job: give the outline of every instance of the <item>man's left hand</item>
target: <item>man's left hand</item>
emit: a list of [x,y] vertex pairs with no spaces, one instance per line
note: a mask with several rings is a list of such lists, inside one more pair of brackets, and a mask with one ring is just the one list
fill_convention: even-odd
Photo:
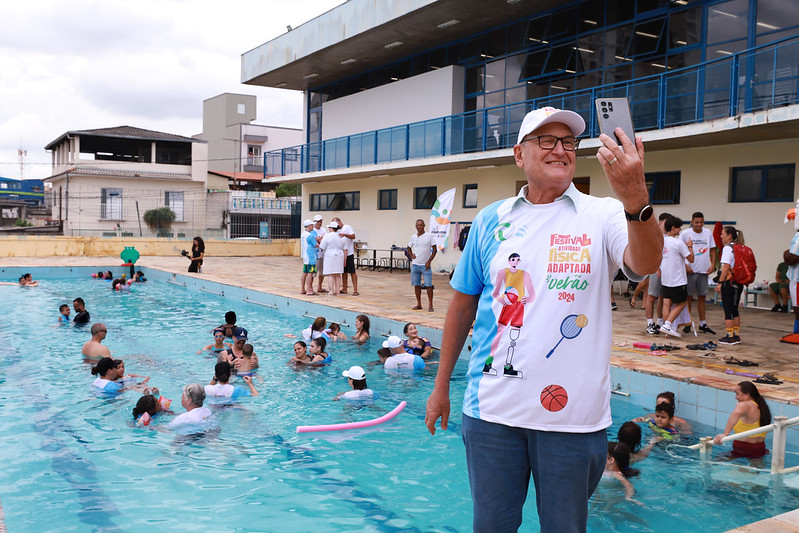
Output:
[[616,196],[624,205],[625,211],[635,213],[649,203],[649,195],[646,187],[644,173],[644,150],[643,143],[640,137],[635,138],[634,142],[628,138],[621,128],[616,128],[615,133],[623,145],[619,146],[609,135],[601,134],[599,138],[603,145],[597,152],[597,157],[604,171],[609,184]]

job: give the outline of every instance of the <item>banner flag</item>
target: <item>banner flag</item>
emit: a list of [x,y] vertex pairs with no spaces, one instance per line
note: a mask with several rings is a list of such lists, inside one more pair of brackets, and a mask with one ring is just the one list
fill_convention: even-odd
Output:
[[450,224],[456,188],[453,188],[440,195],[434,204],[431,212],[429,226],[429,231],[433,236],[440,252],[445,248],[450,229]]

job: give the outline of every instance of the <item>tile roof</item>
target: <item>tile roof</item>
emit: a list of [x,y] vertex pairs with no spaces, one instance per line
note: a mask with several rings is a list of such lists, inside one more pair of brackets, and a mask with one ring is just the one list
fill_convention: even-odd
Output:
[[69,175],[114,177],[123,178],[134,178],[147,179],[168,180],[191,181],[192,177],[191,173],[187,172],[160,172],[140,170],[124,170],[113,168],[103,168],[84,166],[72,167],[67,171],[45,178],[45,181],[65,175],[68,171]]

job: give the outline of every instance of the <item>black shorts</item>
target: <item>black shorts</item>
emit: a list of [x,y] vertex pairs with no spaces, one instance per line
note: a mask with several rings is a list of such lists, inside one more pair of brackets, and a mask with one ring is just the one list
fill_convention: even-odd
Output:
[[343,272],[346,273],[353,274],[356,272],[355,267],[354,255],[348,255],[346,259]]
[[661,296],[665,299],[670,299],[673,304],[676,304],[684,302],[687,300],[687,285],[684,285],[673,287],[662,285],[661,290]]

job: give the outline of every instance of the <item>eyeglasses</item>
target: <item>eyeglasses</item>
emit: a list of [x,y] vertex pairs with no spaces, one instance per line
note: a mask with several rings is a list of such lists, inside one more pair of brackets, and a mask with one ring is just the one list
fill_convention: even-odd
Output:
[[533,139],[538,139],[538,144],[540,148],[547,150],[554,150],[559,140],[564,150],[569,151],[576,151],[580,143],[581,139],[572,136],[566,137],[559,137],[551,135],[540,135],[526,138],[522,140],[520,144]]

